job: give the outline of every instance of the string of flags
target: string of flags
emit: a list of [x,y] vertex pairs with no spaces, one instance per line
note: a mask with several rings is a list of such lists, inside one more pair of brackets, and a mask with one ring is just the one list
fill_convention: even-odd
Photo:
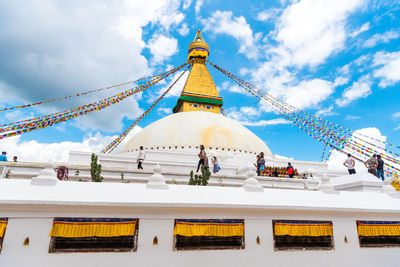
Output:
[[104,153],[111,153],[125,138],[134,127],[152,110],[165,96],[172,88],[178,81],[188,70],[191,66],[190,64],[178,77],[169,87],[149,108],[140,116],[122,133],[116,138],[107,146],[102,150],[99,152]]
[[20,109],[34,106],[48,103],[56,101],[68,99],[70,98],[82,96],[90,94],[115,88],[130,84],[135,84],[142,81],[147,80],[154,80],[158,78],[159,78],[160,74],[157,75],[156,75],[145,77],[139,78],[139,79],[126,82],[114,85],[109,86],[102,88],[88,91],[71,95],[62,97],[55,98],[43,101],[36,102],[28,104],[17,106],[4,108],[0,109],[0,112],[5,111],[7,111],[15,109]]
[[[261,100],[270,104],[274,110],[288,120],[292,122],[311,137],[325,144],[324,152],[328,146],[331,150],[336,150],[345,153],[350,152],[354,158],[362,162],[369,158],[374,154],[380,154],[385,161],[385,165],[388,173],[400,173],[400,159],[394,158],[400,154],[385,148],[385,144],[395,148],[399,148],[399,146],[365,135],[353,132],[349,129],[306,112],[301,111],[285,102],[272,96],[272,95],[265,93],[258,88],[226,70],[209,61],[206,61],[212,66],[223,73],[241,87],[254,96]],[[377,145],[365,138],[379,142]]]
[[223,116],[227,117],[227,115],[225,111],[221,105],[220,110]]
[[45,128],[63,122],[67,121],[86,114],[104,109],[112,105],[116,104],[137,93],[142,92],[158,83],[167,77],[175,73],[190,63],[191,62],[185,62],[185,63],[177,67],[155,76],[156,78],[148,81],[145,83],[138,86],[99,101],[98,101],[81,106],[47,115],[29,119],[0,126],[0,139],[2,139]]

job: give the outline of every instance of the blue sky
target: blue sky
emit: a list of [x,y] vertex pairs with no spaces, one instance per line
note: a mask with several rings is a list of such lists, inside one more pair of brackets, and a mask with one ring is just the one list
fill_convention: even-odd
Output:
[[[186,0],[112,1],[17,1],[1,1],[0,9],[0,106],[7,107],[81,92],[135,79],[146,75],[159,73],[186,61],[187,49],[197,29],[201,29],[210,49],[209,60],[253,83],[273,95],[297,107],[354,130],[375,127],[391,143],[400,144],[400,98],[399,94],[400,76],[400,1],[327,0],[311,1],[228,1]],[[72,149],[99,149],[121,132],[155,100],[171,81],[172,80],[105,110],[50,128],[0,142],[0,148],[31,161],[38,155],[60,159],[56,152]],[[301,160],[319,160],[324,147],[295,126],[282,120],[267,106],[248,95],[220,73],[208,66],[224,102],[224,107],[230,117],[240,121],[267,143],[273,153]],[[125,87],[101,93],[17,111],[2,112],[1,124],[33,116],[37,116],[88,103],[122,91]],[[182,83],[140,123],[141,128],[169,114],[176,102]]]

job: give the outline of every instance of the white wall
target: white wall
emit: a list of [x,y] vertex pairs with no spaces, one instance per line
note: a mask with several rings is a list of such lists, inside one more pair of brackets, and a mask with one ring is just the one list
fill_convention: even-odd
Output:
[[[120,207],[115,209],[96,207],[77,208],[64,206],[60,207],[36,210],[34,206],[15,207],[0,211],[1,216],[10,217],[4,240],[3,249],[0,255],[0,267],[62,267],[79,266],[86,267],[119,266],[191,266],[195,267],[234,266],[399,266],[398,259],[400,248],[360,248],[358,242],[356,219],[371,220],[400,220],[400,215],[389,214],[343,213],[337,212],[269,210],[269,211],[192,208],[136,209]],[[139,218],[139,231],[137,252],[111,253],[70,253],[48,254],[48,248],[50,239],[48,235],[51,229],[53,217],[62,216],[87,217],[122,217]],[[175,218],[218,218],[245,219],[245,250],[181,251],[173,251],[173,227]],[[330,251],[274,251],[272,225],[272,219],[333,220],[335,249]],[[30,246],[23,247],[23,243],[26,237],[30,237]],[[154,247],[153,242],[154,235],[158,237],[158,245]],[[258,235],[261,240],[260,246],[255,242]],[[344,236],[348,238],[348,243],[344,243]]]

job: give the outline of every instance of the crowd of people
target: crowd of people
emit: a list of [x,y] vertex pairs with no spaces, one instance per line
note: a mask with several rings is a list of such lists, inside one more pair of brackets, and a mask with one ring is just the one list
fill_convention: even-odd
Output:
[[[371,158],[364,162],[365,167],[369,170],[367,171],[372,174],[383,181],[384,181],[385,177],[384,176],[384,162],[382,159],[381,155],[377,154],[373,154]],[[347,158],[343,164],[348,169],[349,175],[356,174],[355,165],[355,161],[350,153],[349,155],[348,153]]]
[[[285,177],[286,175],[290,178],[292,178],[299,175],[296,169],[294,169],[290,162],[289,162],[287,167],[277,167],[265,166],[264,152],[260,152],[257,156],[257,160],[256,164],[258,176]],[[381,155],[373,154],[371,158],[364,162],[365,167],[369,170],[367,171],[380,179],[384,180],[384,162],[382,159]],[[201,166],[203,166],[207,169],[209,169],[209,163],[207,155],[205,151],[204,145],[200,145],[200,150],[198,154],[199,159],[196,172],[200,170]],[[343,164],[348,170],[349,175],[356,174],[355,165],[355,161],[351,154],[347,154],[347,158]],[[143,169],[142,163],[145,159],[146,153],[142,145],[140,146],[138,155],[137,160],[137,169]],[[213,156],[211,160],[213,167],[212,171],[215,173],[219,172],[221,169],[217,157]],[[8,161],[7,156],[7,152],[4,150],[0,156],[0,161]],[[13,162],[17,162],[18,158],[15,155],[13,158]]]
[[[200,150],[198,154],[199,159],[196,172],[197,172],[201,169],[201,165],[202,166],[207,169],[209,169],[209,162],[207,154],[206,154],[204,145],[200,145]],[[144,146],[140,146],[138,155],[137,160],[137,169],[143,169],[143,168],[142,164],[145,159],[146,152],[145,151],[143,147]],[[212,156],[211,162],[213,166],[213,173],[218,173],[221,169],[219,163],[219,162],[216,156]]]
[[260,152],[257,156],[257,161],[256,165],[257,169],[257,176],[261,176],[280,177],[284,177],[288,176],[290,178],[294,178],[294,176],[298,176],[298,173],[296,169],[292,166],[290,162],[289,162],[287,167],[277,167],[265,166],[264,152]]
[[373,154],[373,156],[365,162],[364,163],[365,166],[368,170],[368,172],[383,180],[383,182],[385,178],[384,175],[384,161],[382,160],[381,155]]
[[295,176],[299,176],[297,169],[294,169],[292,165],[288,165],[287,167],[281,167],[269,166],[265,166],[265,168],[264,172],[262,172],[261,171],[260,176],[279,177],[285,177],[294,178]]
[[[199,159],[197,168],[196,172],[198,172],[201,166],[204,166],[204,168],[209,169],[209,163],[207,154],[206,154],[204,145],[200,145],[200,150],[198,154]],[[213,173],[216,173],[220,171],[221,169],[219,163],[219,162],[216,156],[213,156],[211,160],[211,162],[213,165]]]
[[[265,166],[264,152],[260,152],[257,156],[257,160],[256,164],[257,170],[257,176],[285,177],[286,175],[290,178],[292,178],[299,175],[297,170],[293,168],[290,162],[289,162],[287,167],[277,167]],[[365,167],[367,168],[369,173],[384,181],[384,162],[380,154],[373,154],[371,158],[364,162]],[[209,163],[207,155],[205,151],[204,145],[200,145],[200,150],[198,154],[199,159],[196,172],[200,170],[201,166],[203,166],[207,169],[209,169]],[[355,165],[355,161],[351,154],[347,154],[347,158],[343,164],[348,170],[349,175],[356,174]],[[137,160],[137,169],[143,169],[142,163],[145,159],[146,153],[142,145],[140,146],[138,155]],[[211,160],[213,167],[213,173],[218,173],[221,169],[217,157],[213,156]],[[8,161],[7,156],[7,152],[3,151],[0,156],[0,161]],[[18,160],[17,156],[13,156],[13,162],[17,162]]]

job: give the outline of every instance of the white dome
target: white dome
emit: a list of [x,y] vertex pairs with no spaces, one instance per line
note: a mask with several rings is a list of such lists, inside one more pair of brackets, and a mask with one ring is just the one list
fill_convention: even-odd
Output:
[[122,148],[121,153],[126,153],[136,151],[141,145],[147,150],[151,149],[155,150],[174,149],[197,149],[200,144],[204,145],[206,149],[232,151],[248,153],[257,153],[262,152],[266,155],[272,156],[271,151],[265,143],[253,133],[236,121],[221,115],[209,112],[197,111],[191,112],[184,112],[172,114],[153,123],[148,126],[127,141],[126,145]]

